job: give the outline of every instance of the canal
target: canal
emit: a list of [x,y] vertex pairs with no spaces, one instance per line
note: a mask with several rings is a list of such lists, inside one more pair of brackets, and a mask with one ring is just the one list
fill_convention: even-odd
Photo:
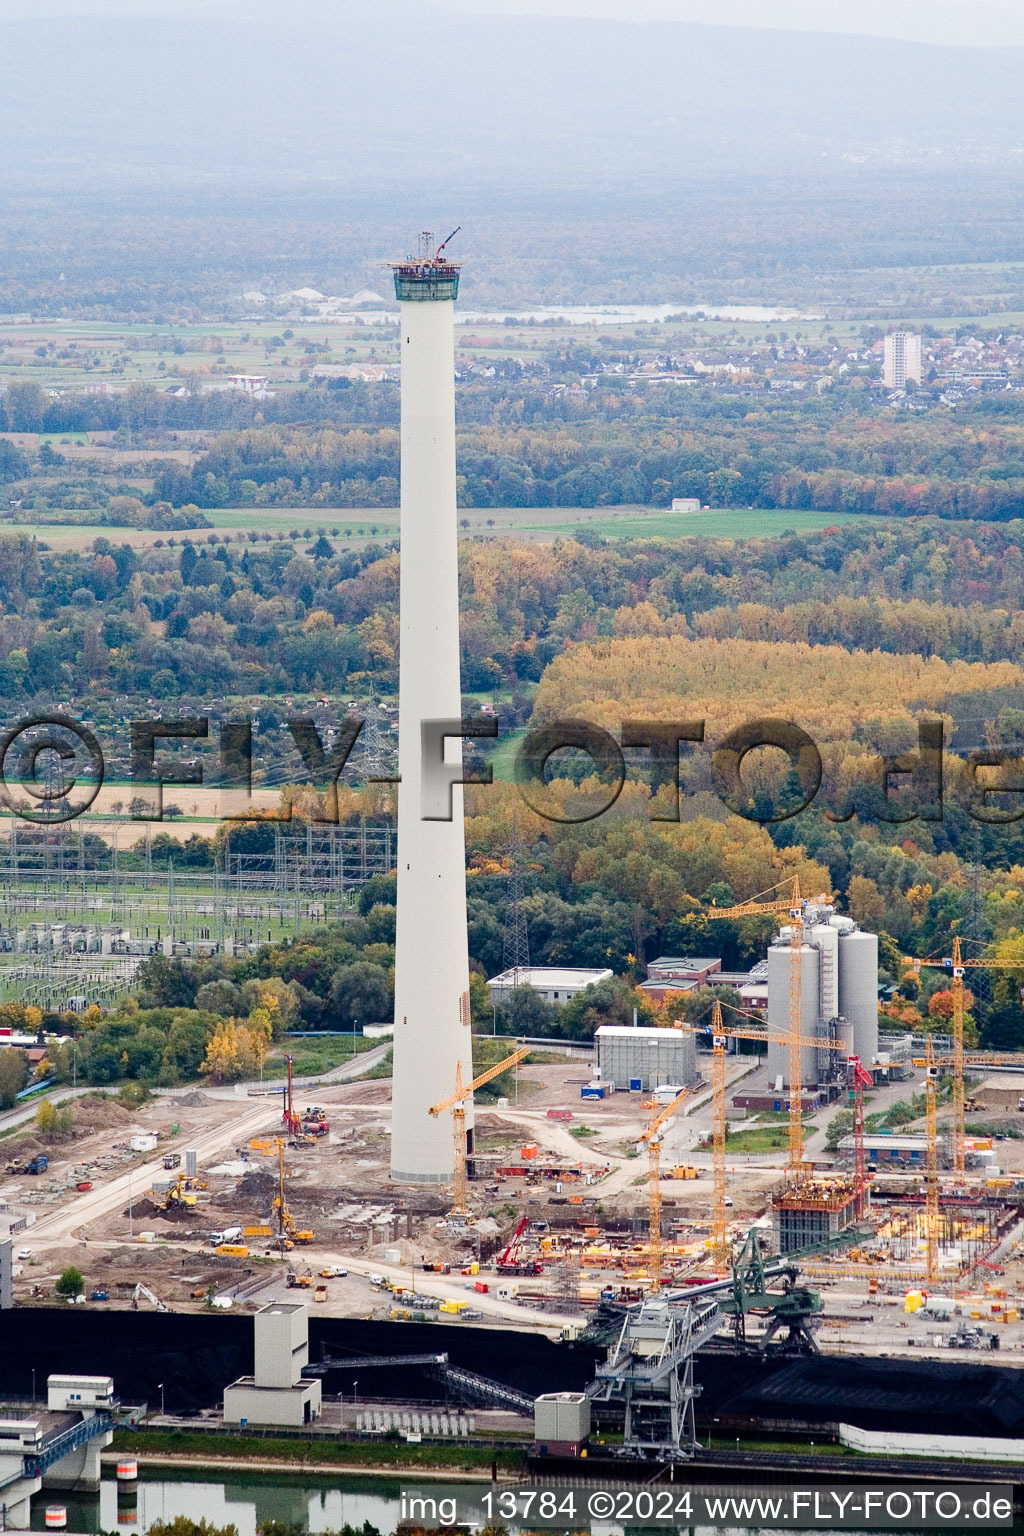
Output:
[[99,1493],[71,1493],[44,1490],[33,1502],[33,1530],[44,1530],[46,1508],[62,1504],[67,1510],[67,1531],[81,1533],[124,1531],[129,1536],[138,1536],[156,1521],[171,1521],[183,1515],[197,1521],[204,1518],[215,1526],[235,1525],[239,1536],[255,1536],[259,1527],[270,1520],[306,1527],[310,1533],[340,1530],[347,1524],[360,1530],[365,1522],[390,1536],[398,1521],[400,1481],[384,1478],[323,1476],[318,1478],[244,1472],[224,1474],[182,1470],[179,1474],[163,1471],[154,1476],[140,1475],[135,1498],[120,1496],[113,1474],[104,1476]]

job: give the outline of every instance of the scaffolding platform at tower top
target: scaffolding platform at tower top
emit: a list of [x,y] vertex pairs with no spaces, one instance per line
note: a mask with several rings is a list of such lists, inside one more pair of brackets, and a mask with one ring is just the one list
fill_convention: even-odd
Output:
[[461,265],[450,261],[442,252],[457,230],[435,248],[433,231],[423,231],[419,236],[417,253],[403,260],[389,264],[394,276],[396,298],[400,301],[453,301],[457,298]]

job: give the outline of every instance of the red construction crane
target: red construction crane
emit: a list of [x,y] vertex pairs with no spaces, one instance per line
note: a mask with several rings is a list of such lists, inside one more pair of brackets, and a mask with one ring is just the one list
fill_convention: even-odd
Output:
[[868,1186],[866,1167],[864,1135],[864,1111],[863,1088],[873,1086],[873,1078],[855,1054],[847,1058],[854,1101],[854,1120],[853,1125],[854,1147],[854,1163],[856,1198],[855,1209],[858,1219],[864,1214],[865,1197]]
[[542,1266],[537,1259],[525,1259],[520,1256],[522,1239],[529,1225],[529,1216],[523,1216],[513,1236],[504,1250],[498,1257],[496,1266],[498,1275],[511,1276],[537,1275],[542,1273]]
[[301,1133],[301,1120],[294,1108],[293,1099],[293,1059],[290,1054],[286,1056],[287,1076],[283,1105],[282,1123],[292,1136]]

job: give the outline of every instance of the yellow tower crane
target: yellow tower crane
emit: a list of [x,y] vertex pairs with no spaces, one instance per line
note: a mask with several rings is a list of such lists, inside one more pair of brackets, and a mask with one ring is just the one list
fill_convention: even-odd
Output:
[[489,1068],[465,1086],[462,1081],[461,1062],[456,1067],[455,1092],[447,1099],[430,1107],[429,1115],[436,1116],[451,1108],[453,1121],[454,1155],[453,1172],[453,1203],[451,1214],[455,1217],[468,1215],[467,1196],[467,1146],[465,1101],[476,1090],[509,1068],[524,1060],[530,1054],[529,1047],[519,1049],[497,1064]]
[[[723,1024],[722,1004],[716,999],[712,1008],[710,1031],[712,1035],[713,1181],[712,1251],[716,1265],[726,1265],[730,1259],[726,1214],[726,1122],[725,1062],[727,1041],[730,1037],[776,1044],[787,1043],[789,1036],[779,1031],[762,1027],[748,1028]],[[801,1048],[836,1049],[837,1042],[827,1037],[805,1036],[800,1033]],[[734,1011],[745,1017],[756,1017],[738,1009]],[[692,1028],[692,1033],[703,1033],[702,1029]],[[677,1023],[676,1028],[690,1028]]]
[[[802,959],[804,912],[808,901],[801,897],[798,876],[792,876],[789,897],[765,901],[754,899],[725,908],[712,907],[705,910],[709,918],[734,918],[764,914],[788,914],[790,920],[789,1031],[785,1037],[789,1044],[789,1171],[792,1176],[799,1175],[803,1162],[802,1091],[802,1052],[805,1044],[803,1037],[802,980]],[[831,903],[832,897],[823,895],[815,899],[823,905]]]
[[651,1276],[651,1289],[654,1293],[660,1288],[663,1265],[663,1244],[661,1230],[661,1206],[660,1165],[661,1135],[664,1127],[675,1114],[692,1090],[684,1087],[673,1100],[659,1111],[656,1101],[652,1100],[649,1123],[641,1138],[647,1142],[649,1157],[648,1184],[649,1218],[649,1257]]
[[958,934],[952,940],[952,954],[939,960],[912,961],[912,967],[916,974],[922,965],[941,966],[952,971],[953,1087],[952,1160],[954,1175],[961,1181],[965,1175],[965,1073],[964,1026],[965,1004],[964,970],[970,968],[1005,970],[1024,970],[1024,961],[1000,961],[981,958],[963,958],[961,939]]
[[926,1250],[926,1272],[929,1285],[934,1285],[938,1278],[939,1193],[938,1169],[937,1108],[938,1068],[935,1063],[931,1037],[926,1041],[926,1065],[925,1082],[926,1104],[926,1199],[925,1222]]

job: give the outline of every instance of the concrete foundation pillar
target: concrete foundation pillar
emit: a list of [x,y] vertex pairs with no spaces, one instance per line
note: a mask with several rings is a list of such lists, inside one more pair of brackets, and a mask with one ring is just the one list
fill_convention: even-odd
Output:
[[41,1484],[40,1479],[22,1479],[0,1491],[0,1526],[15,1530],[29,1529],[31,1525],[31,1512],[30,1501],[32,1496],[39,1491]]

